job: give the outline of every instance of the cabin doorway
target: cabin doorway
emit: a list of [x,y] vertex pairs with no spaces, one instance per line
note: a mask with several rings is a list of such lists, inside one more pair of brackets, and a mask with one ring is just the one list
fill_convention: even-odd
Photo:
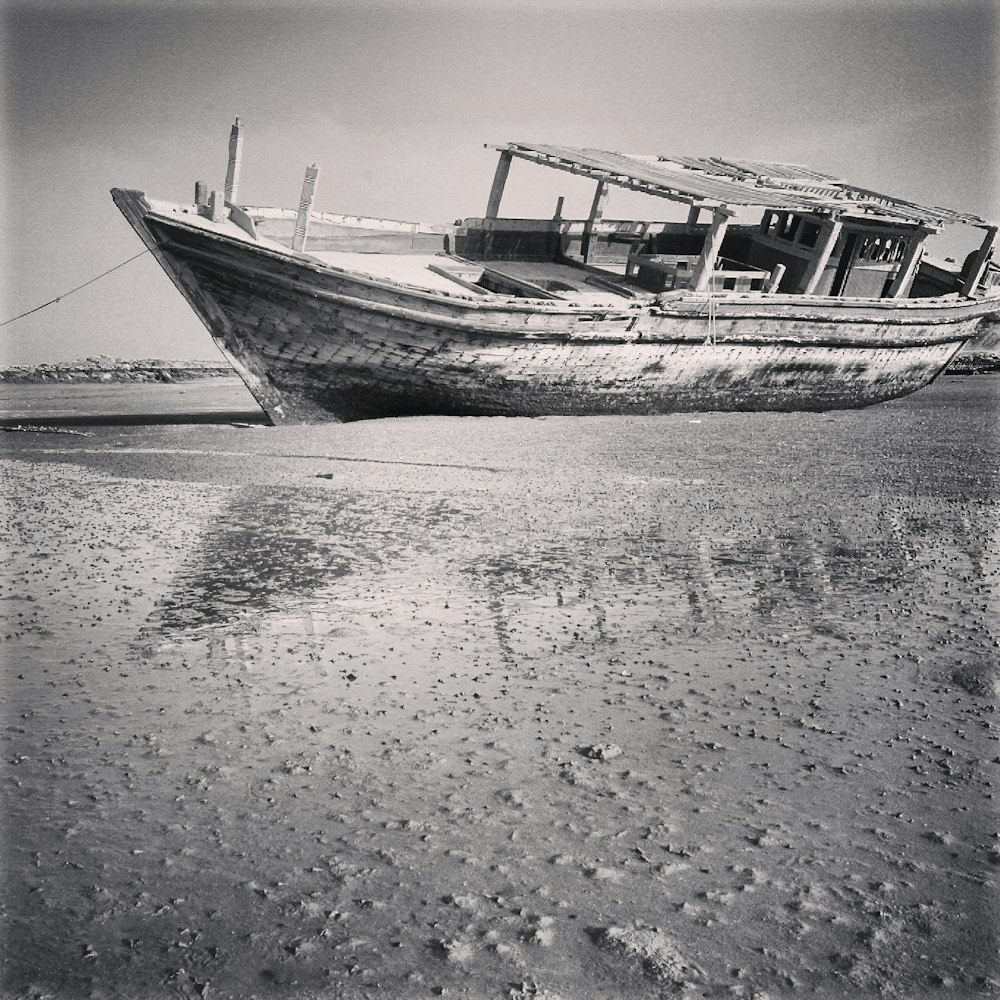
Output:
[[858,233],[851,233],[846,236],[829,294],[833,296],[840,296],[844,290],[856,257]]

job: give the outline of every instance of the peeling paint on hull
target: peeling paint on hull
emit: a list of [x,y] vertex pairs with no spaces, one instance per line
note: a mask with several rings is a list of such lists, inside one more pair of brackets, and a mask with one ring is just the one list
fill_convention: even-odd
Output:
[[819,410],[862,407],[916,391],[939,374],[981,323],[984,310],[967,301],[913,300],[894,306],[886,301],[794,299],[788,296],[716,296],[716,320],[710,327],[705,295],[687,294],[652,305],[594,307],[569,303],[450,296],[366,278],[254,245],[249,241],[151,214],[141,193],[115,191],[116,202],[202,320],[273,422],[356,419],[416,414],[517,415],[649,414],[702,410]]

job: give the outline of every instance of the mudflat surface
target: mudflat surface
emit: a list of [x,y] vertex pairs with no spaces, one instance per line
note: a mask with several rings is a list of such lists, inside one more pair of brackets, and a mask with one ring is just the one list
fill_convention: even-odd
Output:
[[3,434],[2,694],[4,995],[30,997],[387,997],[548,998],[996,996],[998,987],[997,681],[1000,676],[999,378],[944,378],[916,396],[863,411],[822,414],[687,414],[660,418],[404,419],[310,428],[100,427],[81,435]]

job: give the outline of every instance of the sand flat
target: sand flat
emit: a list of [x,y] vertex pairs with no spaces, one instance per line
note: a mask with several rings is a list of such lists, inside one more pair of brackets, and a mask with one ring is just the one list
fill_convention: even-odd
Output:
[[10,996],[587,998],[991,995],[997,990],[997,680],[1000,675],[997,378],[944,378],[919,395],[865,411],[821,414],[691,414],[654,418],[416,418],[308,428],[94,427],[84,436],[5,434],[2,614],[5,988]]

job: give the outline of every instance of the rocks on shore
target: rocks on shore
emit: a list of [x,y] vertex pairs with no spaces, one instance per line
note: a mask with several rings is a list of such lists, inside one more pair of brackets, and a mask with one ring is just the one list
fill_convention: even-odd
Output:
[[232,376],[234,371],[227,363],[218,361],[171,361],[158,359],[122,360],[101,355],[82,360],[27,366],[13,366],[0,370],[0,382],[11,384],[28,384],[50,382],[169,382]]
[[967,375],[1000,373],[1000,353],[993,351],[971,351],[967,350],[960,353],[950,364],[947,370],[948,374],[967,374]]

